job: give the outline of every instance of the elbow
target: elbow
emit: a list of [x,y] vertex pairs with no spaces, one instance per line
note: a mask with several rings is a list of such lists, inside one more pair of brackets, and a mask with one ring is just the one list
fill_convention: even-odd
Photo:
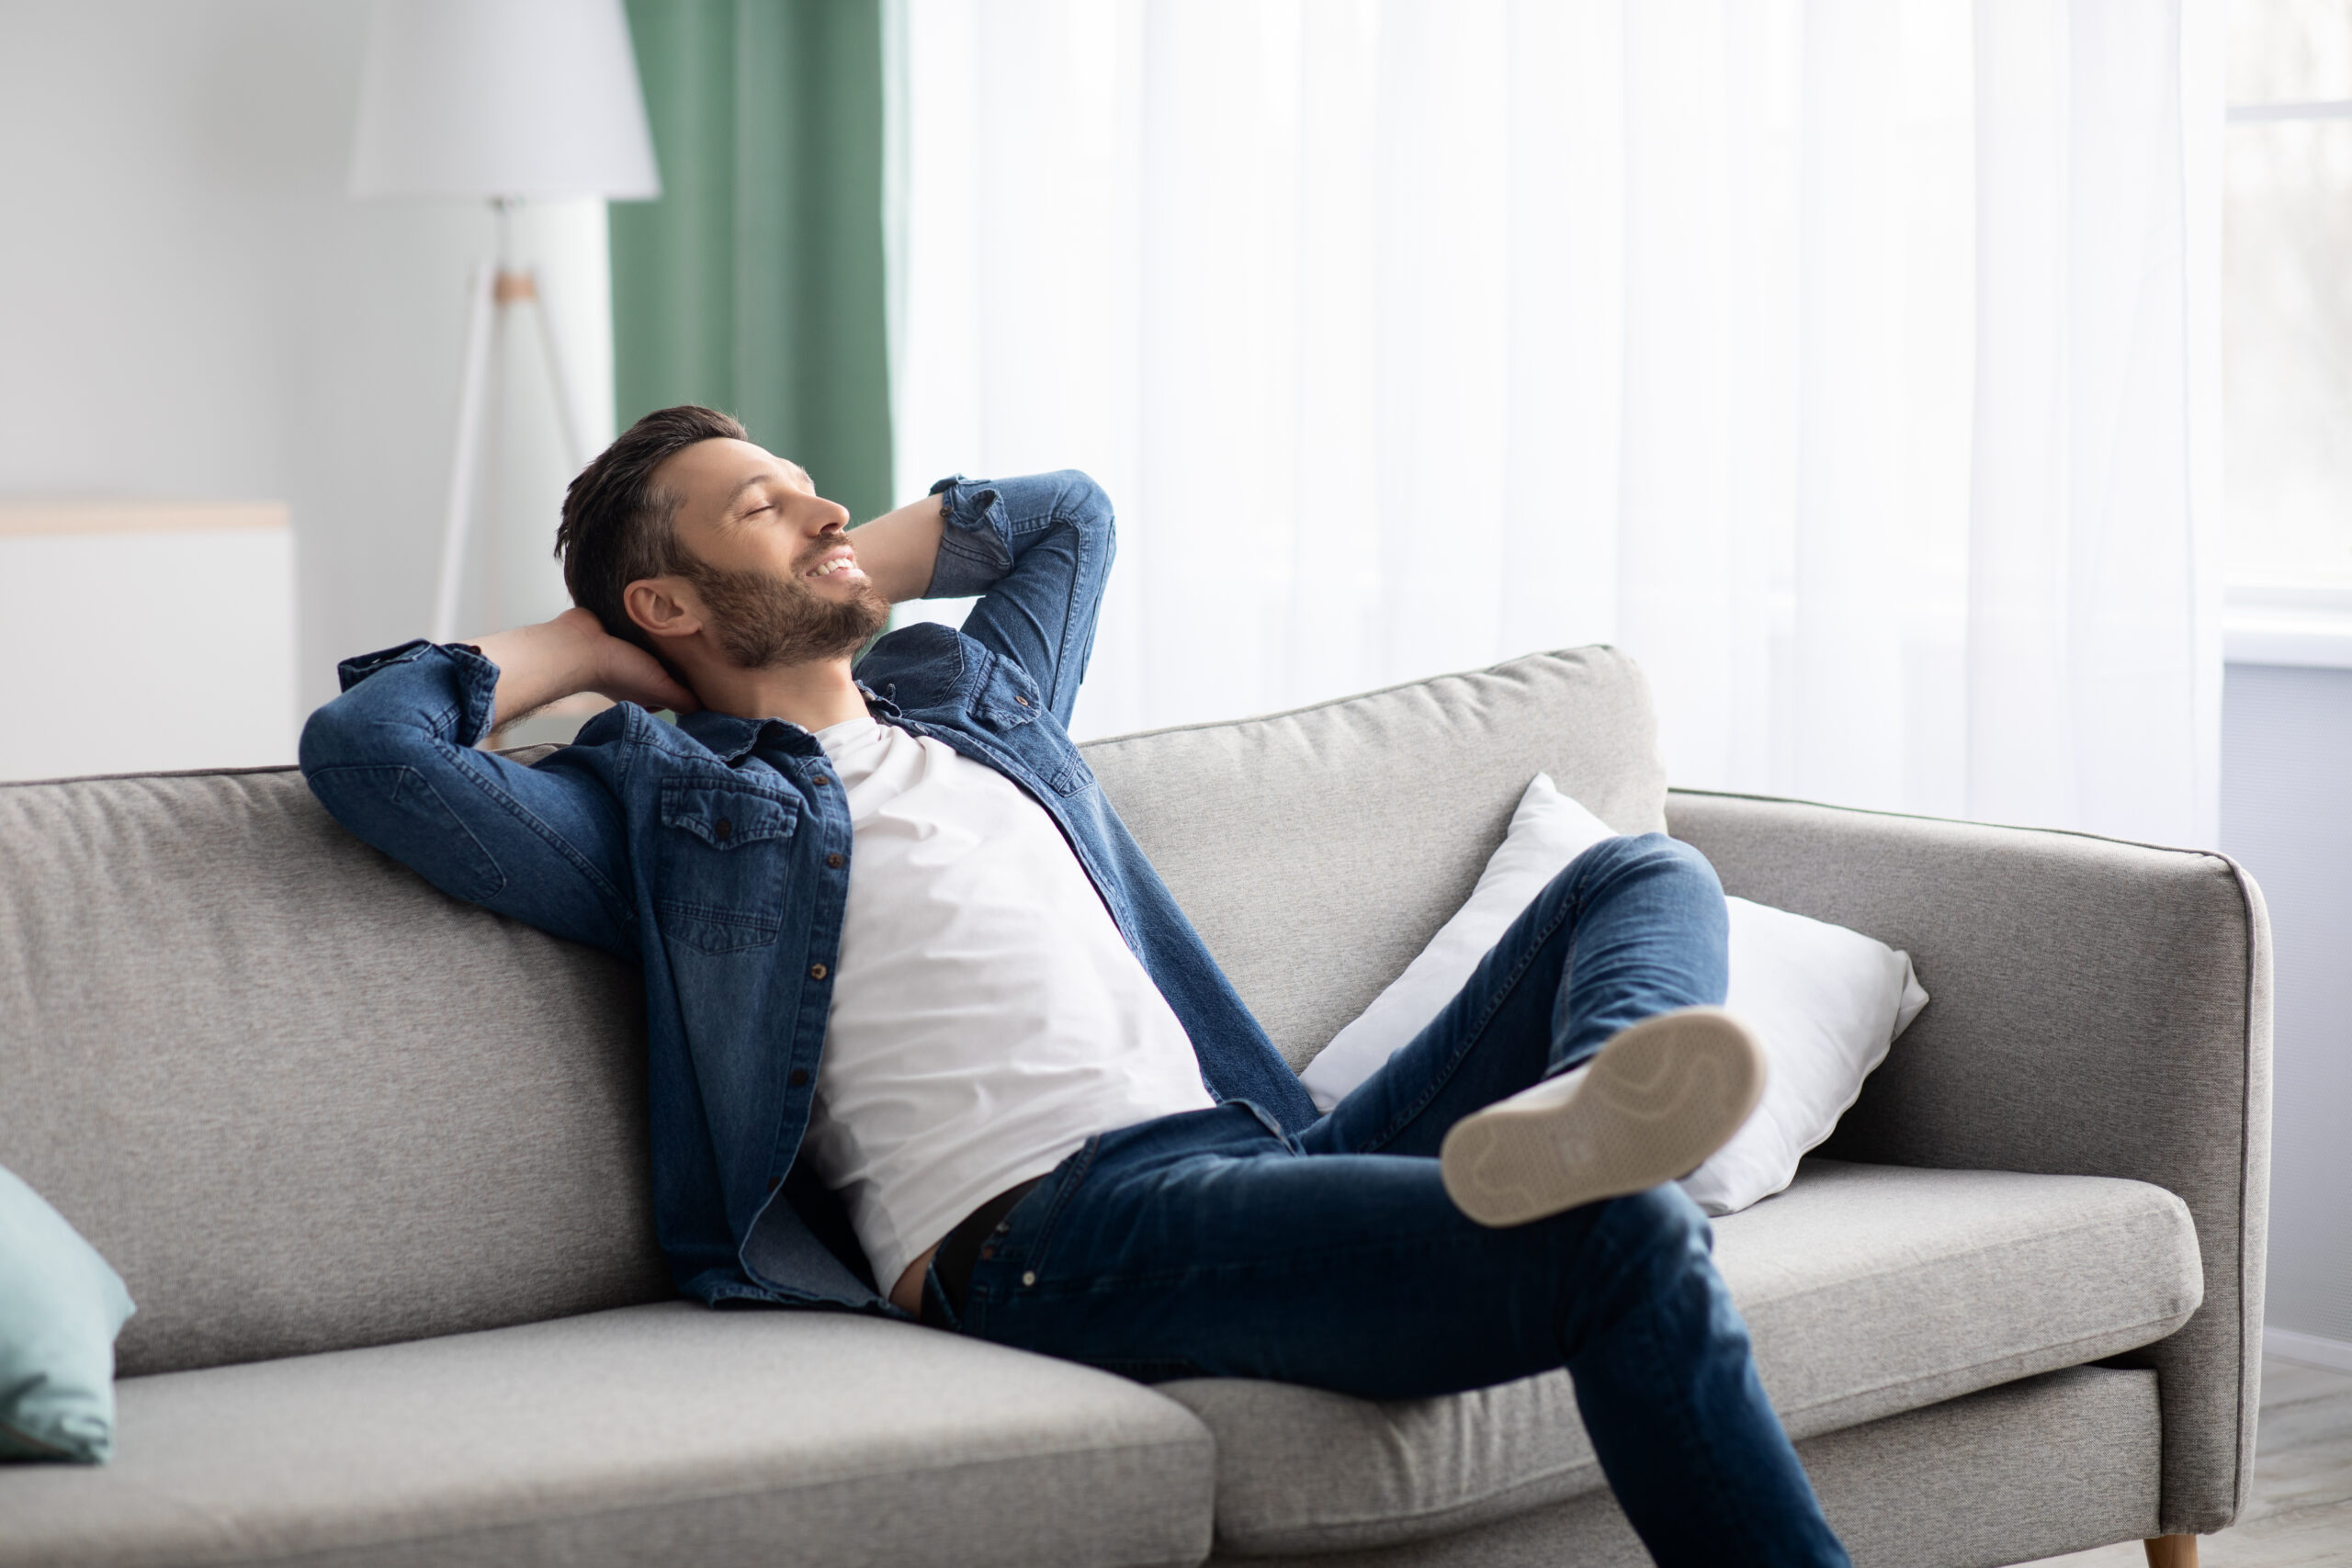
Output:
[[298,748],[298,765],[307,780],[319,770],[347,761],[352,753],[353,735],[348,715],[340,711],[344,706],[340,700],[326,703],[311,713],[302,728]]
[[1064,469],[1054,476],[1061,487],[1057,510],[1084,532],[1098,534],[1107,542],[1115,536],[1114,512],[1109,494],[1095,479],[1080,469]]
[[322,769],[382,762],[390,736],[379,716],[368,715],[348,693],[313,711],[303,726],[298,748],[298,766],[307,780]]

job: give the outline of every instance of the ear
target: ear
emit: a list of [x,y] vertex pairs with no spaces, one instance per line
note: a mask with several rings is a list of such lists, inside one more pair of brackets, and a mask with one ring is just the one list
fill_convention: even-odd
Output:
[[689,638],[703,627],[702,609],[691,585],[679,578],[666,576],[635,581],[624,588],[623,605],[631,621],[654,638]]

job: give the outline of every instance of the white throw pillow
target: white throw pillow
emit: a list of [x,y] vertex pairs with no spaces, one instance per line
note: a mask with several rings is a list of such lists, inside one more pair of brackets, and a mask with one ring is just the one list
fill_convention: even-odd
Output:
[[[1757,1031],[1770,1060],[1767,1091],[1757,1111],[1736,1136],[1683,1182],[1687,1191],[1712,1215],[1732,1213],[1788,1187],[1803,1155],[1826,1139],[1897,1037],[1928,1002],[1907,954],[1847,929],[1732,897],[1729,908],[1729,1007]],[[1468,901],[1396,981],[1315,1058],[1301,1077],[1318,1107],[1327,1111],[1415,1037],[1456,994],[1494,943],[1550,881],[1583,851],[1614,832],[1540,773],[1531,783]]]

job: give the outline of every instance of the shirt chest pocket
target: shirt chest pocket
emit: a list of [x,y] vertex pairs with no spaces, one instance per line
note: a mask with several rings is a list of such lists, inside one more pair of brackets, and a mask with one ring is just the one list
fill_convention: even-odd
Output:
[[791,842],[798,827],[799,808],[796,800],[747,785],[671,779],[662,785],[655,904],[662,929],[668,937],[707,953],[724,953],[768,945],[775,941],[783,917]]
[[1000,658],[990,664],[971,705],[974,716],[991,730],[1057,793],[1067,797],[1093,784],[1093,777],[1059,723],[1036,721],[1042,716],[1050,717],[1040,692],[1027,673],[1011,661]]

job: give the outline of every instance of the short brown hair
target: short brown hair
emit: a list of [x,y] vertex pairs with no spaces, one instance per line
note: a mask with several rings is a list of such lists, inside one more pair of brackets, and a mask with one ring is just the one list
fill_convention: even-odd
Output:
[[729,413],[688,403],[659,410],[639,418],[570,482],[563,505],[554,552],[562,558],[565,583],[574,602],[595,615],[608,633],[651,650],[651,641],[627,614],[622,595],[629,583],[646,578],[684,574],[693,567],[675,542],[674,521],[683,497],[654,483],[654,472],[671,456],[704,439],[748,439],[743,426]]

